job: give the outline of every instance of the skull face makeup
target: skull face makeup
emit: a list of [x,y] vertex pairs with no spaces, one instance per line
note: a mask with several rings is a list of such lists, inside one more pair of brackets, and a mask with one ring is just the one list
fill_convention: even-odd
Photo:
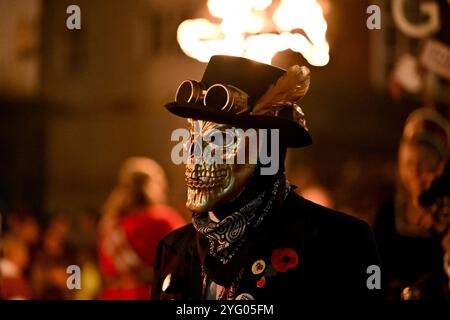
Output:
[[[188,119],[191,138],[186,148],[189,151],[190,157],[185,170],[185,175],[187,186],[187,201],[186,205],[188,209],[194,212],[204,212],[212,210],[218,204],[231,202],[234,199],[241,193],[255,171],[256,164],[238,164],[237,158],[238,152],[246,152],[247,147],[243,135],[238,130],[234,130],[230,125],[219,124],[207,121],[196,121]],[[221,139],[218,139],[218,134],[222,135]],[[200,158],[199,154],[204,152]]]

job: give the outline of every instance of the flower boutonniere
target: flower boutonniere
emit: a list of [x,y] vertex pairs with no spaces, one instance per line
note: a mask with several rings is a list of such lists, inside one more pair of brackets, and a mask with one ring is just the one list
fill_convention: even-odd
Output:
[[275,249],[272,253],[271,258],[271,262],[274,269],[278,272],[285,272],[289,270],[287,269],[295,268],[298,264],[299,259],[297,254],[296,251],[291,248],[287,248],[283,249]]
[[253,264],[252,269],[253,274],[258,275],[262,275],[256,283],[257,287],[260,288],[264,287],[268,278],[275,276],[278,272],[282,273],[286,272],[290,269],[295,268],[299,262],[299,258],[297,253],[294,249],[290,248],[285,248],[281,249],[276,249],[272,252],[271,259],[271,264],[266,266],[265,262],[262,260],[258,260]]

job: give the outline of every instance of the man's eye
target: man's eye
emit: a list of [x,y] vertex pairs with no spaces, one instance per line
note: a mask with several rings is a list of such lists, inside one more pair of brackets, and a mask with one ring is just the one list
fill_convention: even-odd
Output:
[[219,147],[227,147],[232,145],[236,140],[231,133],[223,132],[222,133],[214,135],[213,135],[209,138],[209,142]]
[[226,133],[223,133],[223,138],[224,146],[228,147],[236,143],[236,136],[228,132],[224,132]]
[[209,138],[209,143],[210,143],[216,146],[220,146],[221,144],[220,139],[219,139],[214,135]]

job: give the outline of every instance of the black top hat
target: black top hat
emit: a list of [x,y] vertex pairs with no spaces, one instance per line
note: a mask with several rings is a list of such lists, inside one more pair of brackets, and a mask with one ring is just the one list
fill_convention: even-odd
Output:
[[178,88],[174,102],[167,104],[166,108],[175,115],[198,120],[204,120],[231,125],[241,128],[255,128],[280,129],[281,138],[286,147],[300,147],[309,145],[312,141],[307,129],[303,112],[296,102],[305,95],[309,87],[309,70],[305,67],[294,66],[287,70],[239,57],[218,55],[211,58],[200,82],[189,80],[184,81]]

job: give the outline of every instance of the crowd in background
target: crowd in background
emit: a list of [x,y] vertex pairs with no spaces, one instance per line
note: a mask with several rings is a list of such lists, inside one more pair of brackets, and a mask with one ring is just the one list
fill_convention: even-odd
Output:
[[[39,221],[33,213],[27,212],[11,212],[5,217],[2,241],[3,254],[0,262],[1,280],[1,291],[4,298],[13,299],[88,299],[96,297],[101,282],[96,257],[96,216],[89,213],[81,214],[74,221],[70,221],[63,215],[51,217],[46,221]],[[82,285],[83,290],[67,290],[67,269],[68,265],[78,265],[83,270],[84,278]]]
[[[167,200],[167,182],[163,169],[151,159],[135,157],[128,159],[119,172],[117,183],[99,214],[95,212],[87,212],[76,215],[71,219],[66,215],[57,215],[45,221],[39,221],[33,213],[25,212],[11,212],[6,216],[1,243],[3,253],[0,262],[0,298],[14,299],[148,299],[150,295],[153,267],[157,245],[160,239],[171,231],[185,224],[184,219],[173,209],[165,204]],[[80,268],[80,287],[69,289],[68,280],[70,273],[68,267],[74,265]]]

